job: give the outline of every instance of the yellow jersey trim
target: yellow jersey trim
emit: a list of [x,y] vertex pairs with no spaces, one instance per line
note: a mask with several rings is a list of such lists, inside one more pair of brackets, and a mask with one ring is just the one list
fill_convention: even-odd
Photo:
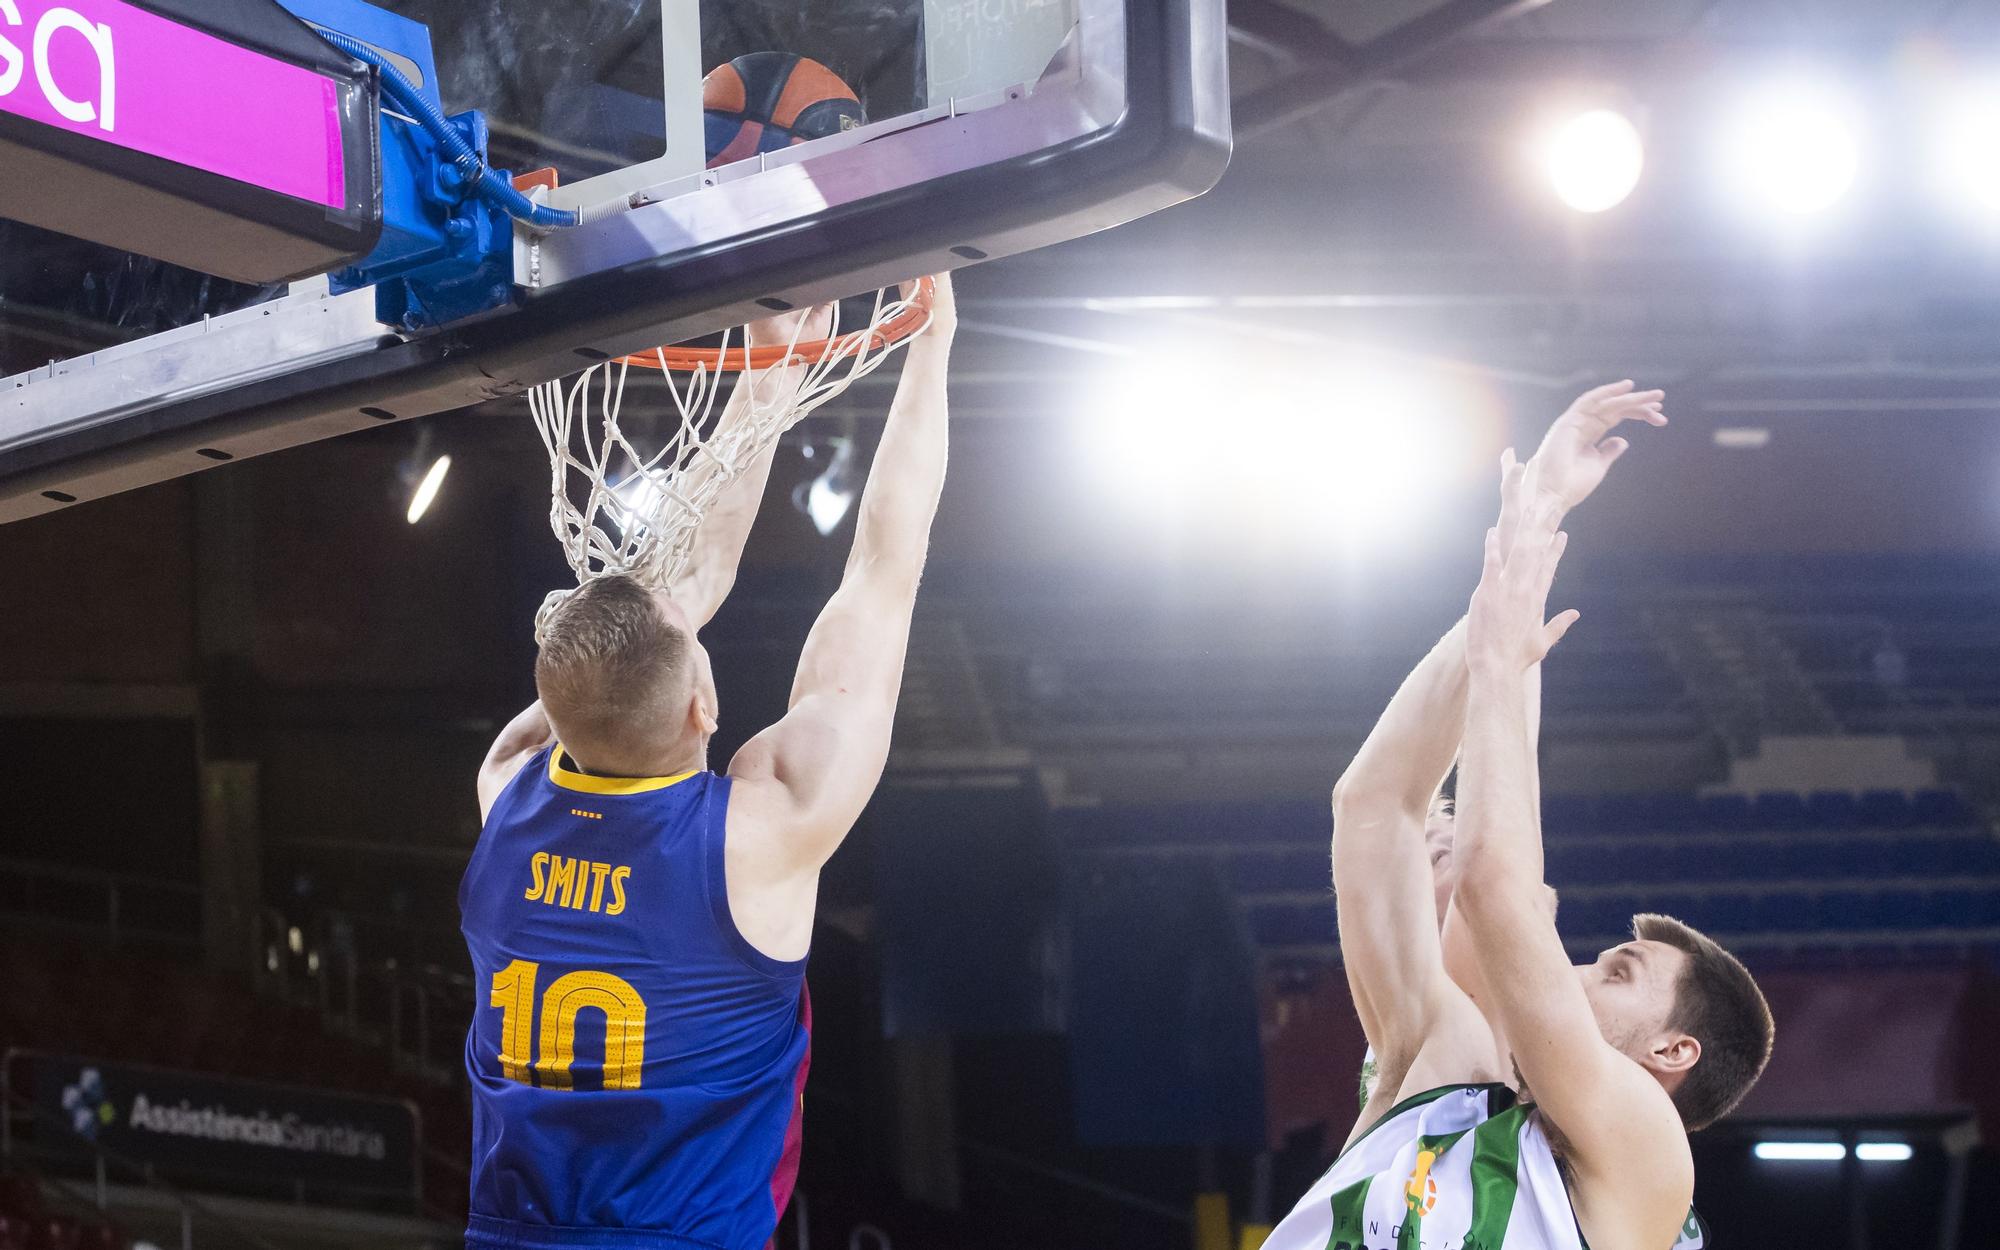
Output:
[[665,777],[637,778],[621,778],[601,777],[579,772],[565,766],[566,753],[559,744],[549,754],[548,779],[558,787],[584,793],[615,796],[639,794],[665,789],[695,776],[695,770]]

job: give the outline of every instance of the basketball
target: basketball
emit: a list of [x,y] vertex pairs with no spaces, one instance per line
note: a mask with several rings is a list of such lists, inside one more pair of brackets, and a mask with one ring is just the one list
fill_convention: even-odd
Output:
[[705,114],[707,165],[712,168],[858,127],[866,122],[864,110],[853,90],[838,76],[817,61],[784,52],[760,52],[741,56],[712,71],[704,80],[703,101]]

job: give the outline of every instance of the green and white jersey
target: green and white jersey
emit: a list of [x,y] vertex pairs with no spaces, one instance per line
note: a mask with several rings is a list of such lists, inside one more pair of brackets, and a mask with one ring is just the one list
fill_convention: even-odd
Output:
[[[1264,1242],[1264,1250],[1586,1250],[1562,1176],[1538,1116],[1505,1085],[1446,1086],[1404,1099],[1346,1150]],[[1673,1250],[1701,1250],[1707,1236],[1692,1211]]]

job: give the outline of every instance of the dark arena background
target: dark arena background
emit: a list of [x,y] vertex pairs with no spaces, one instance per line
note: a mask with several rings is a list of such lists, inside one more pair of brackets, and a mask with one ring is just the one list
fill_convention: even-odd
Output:
[[[1401,678],[1466,608],[1503,447],[1528,448],[1578,391],[1622,376],[1667,389],[1668,428],[1648,431],[1578,516],[1554,603],[1583,617],[1548,662],[1542,760],[1548,871],[1573,957],[1590,958],[1641,909],[1680,915],[1742,953],[1770,994],[1779,1034],[1770,1072],[1739,1112],[1694,1139],[1700,1209],[1720,1250],[2000,1248],[2000,8],[1973,0],[1229,1],[1237,155],[1215,192],[1146,221],[963,273],[949,479],[922,592],[888,777],[824,879],[810,974],[815,1026],[803,1169],[778,1250],[1250,1250],[1326,1166],[1352,1123],[1363,1042],[1342,974],[1328,874],[1329,789]],[[470,1123],[461,1048],[474,1002],[455,893],[479,824],[472,778],[497,728],[532,697],[534,607],[569,575],[548,529],[547,463],[519,398],[261,458],[0,528],[0,1036],[7,1059],[0,1249],[456,1247],[465,1212]],[[782,713],[801,641],[838,575],[896,371],[886,369],[789,433],[735,593],[708,632],[723,708],[712,764]],[[253,302],[261,293],[0,221],[0,376]],[[496,33],[443,4],[417,7],[461,66]],[[910,90],[861,49],[842,66],[865,95]],[[773,39],[784,5],[735,5],[742,40]],[[444,455],[451,465],[427,513],[409,520],[412,491]],[[1550,133],[1597,145],[1566,181]],[[627,404],[644,421],[671,411],[651,380]],[[496,135],[503,161],[529,162],[534,132]],[[1563,123],[1596,108],[1626,119],[1581,134]]]

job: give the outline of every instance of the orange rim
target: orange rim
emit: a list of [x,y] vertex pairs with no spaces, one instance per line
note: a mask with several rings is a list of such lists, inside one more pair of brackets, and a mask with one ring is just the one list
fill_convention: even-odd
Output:
[[746,347],[740,340],[725,353],[719,348],[669,346],[618,358],[615,364],[675,372],[733,372],[762,371],[794,358],[808,365],[818,365],[829,358],[883,350],[915,335],[930,321],[935,293],[935,278],[925,277],[918,280],[908,308],[877,326],[825,339],[803,341],[789,346]]

